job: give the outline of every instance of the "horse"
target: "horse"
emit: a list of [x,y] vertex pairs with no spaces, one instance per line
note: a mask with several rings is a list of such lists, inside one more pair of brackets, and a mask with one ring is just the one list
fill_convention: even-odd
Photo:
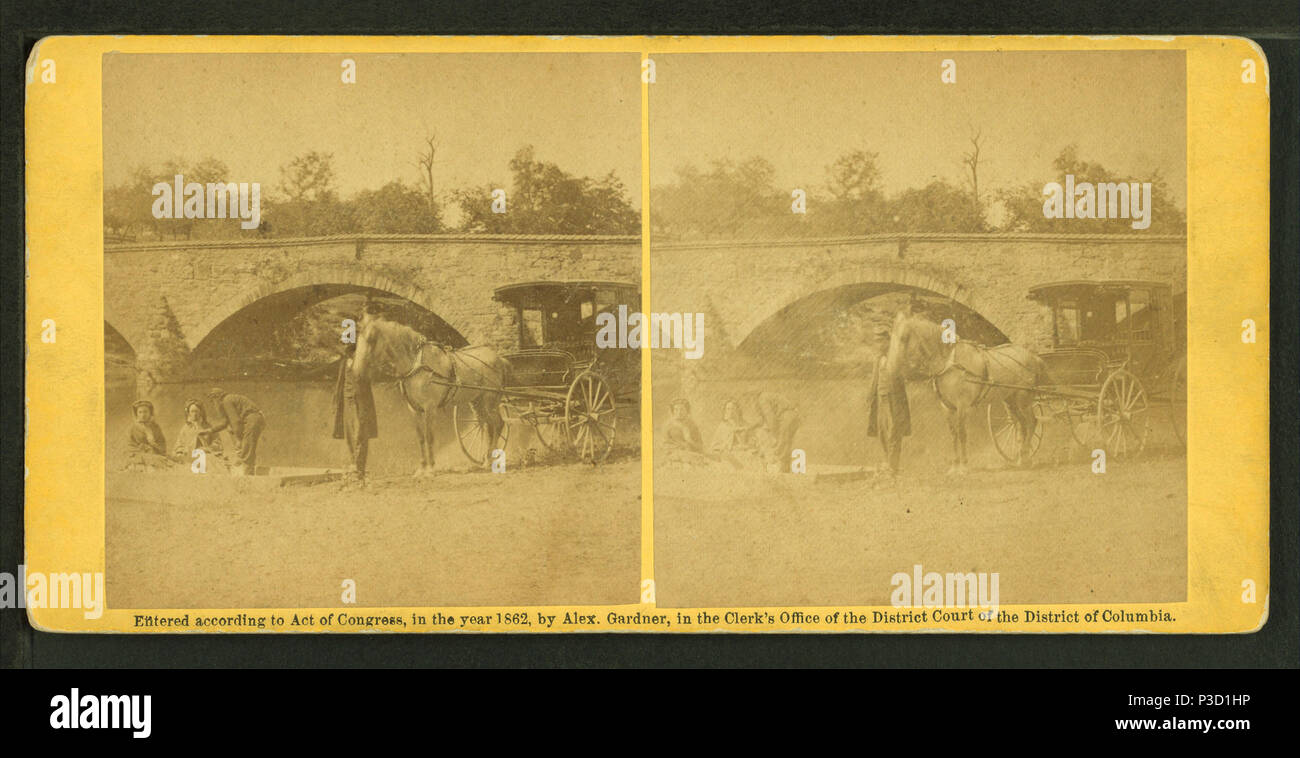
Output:
[[[946,341],[943,326],[901,310],[894,319],[886,361],[886,370],[907,379],[929,381],[945,410],[953,442],[955,458],[951,473],[965,473],[967,460],[966,418],[972,407],[987,399],[1005,401],[1017,429],[1018,450],[1023,451],[1036,423],[1033,410],[1034,396],[1032,388],[1047,382],[1045,363],[1029,349],[1009,343],[992,347],[965,340]],[[1023,452],[1018,452],[1016,465],[1023,465]]]
[[421,453],[421,465],[414,473],[414,477],[433,476],[435,455],[434,424],[436,413],[452,403],[470,407],[481,424],[485,424],[491,442],[498,440],[505,425],[499,410],[501,391],[508,378],[511,365],[488,346],[474,346],[455,349],[430,341],[411,327],[366,313],[357,325],[357,341],[352,370],[360,377],[368,377],[367,372],[376,373],[376,367],[388,366],[398,378],[399,389],[414,421]]

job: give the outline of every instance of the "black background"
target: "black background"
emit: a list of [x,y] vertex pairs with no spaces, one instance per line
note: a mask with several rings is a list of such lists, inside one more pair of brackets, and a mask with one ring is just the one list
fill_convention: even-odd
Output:
[[[6,668],[455,667],[1086,667],[1239,667],[1300,667],[1300,629],[1297,624],[1297,467],[1295,359],[1298,207],[1297,108],[1300,13],[1296,2],[1184,2],[1153,5],[1131,2],[1010,3],[997,6],[964,2],[811,5],[621,2],[579,4],[530,2],[380,3],[325,2],[309,6],[288,2],[52,2],[20,4],[4,0],[0,17],[0,75],[4,76],[0,141],[0,269],[3,273],[0,420],[0,570],[13,571],[22,560],[23,298],[23,95],[26,57],[37,40],[49,34],[166,33],[255,34],[914,34],[965,33],[1230,34],[1250,37],[1261,45],[1269,62],[1272,102],[1272,294],[1271,331],[1272,474],[1270,619],[1262,631],[1247,635],[644,635],[640,634],[472,635],[63,635],[32,632],[21,610],[0,610],[0,665]],[[48,691],[66,693],[69,686],[105,693],[130,691],[121,676],[96,690],[103,674],[19,679],[37,690],[23,700],[48,718]],[[961,695],[1021,691],[1030,703],[1047,683],[1042,673],[1023,685],[985,674],[971,675]],[[189,689],[177,673],[151,677],[152,686],[175,693]],[[1118,689],[1092,704],[1113,716],[1124,716]],[[900,676],[873,677],[860,686],[909,687]],[[1221,691],[1250,691],[1274,675],[1243,689],[1240,678],[1217,682]],[[635,698],[624,715],[633,734],[640,728]],[[1049,689],[1060,695],[1072,689],[1053,678]],[[1278,702],[1255,695],[1256,707],[1277,707]],[[1109,681],[1095,671],[1085,681],[1101,685]],[[155,722],[166,706],[155,700]],[[1191,682],[1163,688],[1182,692]]]

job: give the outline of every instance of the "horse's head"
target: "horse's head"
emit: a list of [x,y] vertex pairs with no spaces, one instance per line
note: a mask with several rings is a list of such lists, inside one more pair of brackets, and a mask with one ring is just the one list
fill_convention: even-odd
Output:
[[421,346],[425,341],[421,335],[410,327],[379,317],[367,315],[358,324],[356,353],[353,359],[353,370],[356,375],[371,377],[378,372],[391,372],[401,376],[410,369],[419,356]]
[[382,367],[389,345],[381,321],[367,314],[363,314],[361,319],[357,322],[356,349],[351,368],[357,377],[369,378],[368,371],[373,371],[376,366]]
[[890,374],[909,379],[920,379],[929,378],[941,372],[946,364],[946,346],[942,340],[941,329],[938,325],[904,311],[899,311],[895,317],[891,331],[885,369]]

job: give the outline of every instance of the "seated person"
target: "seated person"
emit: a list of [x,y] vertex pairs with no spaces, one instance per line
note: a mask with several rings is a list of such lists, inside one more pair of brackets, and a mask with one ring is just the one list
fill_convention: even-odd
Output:
[[662,429],[662,439],[664,448],[669,452],[669,457],[681,461],[688,461],[696,456],[704,458],[704,450],[702,436],[697,426],[690,416],[690,404],[685,398],[678,398],[672,402],[671,408],[672,416]]
[[206,417],[206,412],[201,402],[193,398],[185,403],[185,421],[177,435],[177,441],[173,451],[173,458],[188,466],[195,459],[193,451],[199,448],[205,452],[205,464],[208,471],[213,471],[215,467],[225,471],[230,467],[223,454],[223,447],[218,433],[212,431]]
[[154,406],[149,400],[138,400],[133,405],[134,420],[128,432],[126,470],[141,471],[164,470],[172,467],[172,461],[167,455],[166,441],[160,427],[154,419]]
[[729,399],[724,403],[723,418],[714,435],[709,451],[711,455],[728,462],[738,468],[762,468],[755,442],[754,433],[760,424],[748,424],[743,417],[739,403],[733,399]]

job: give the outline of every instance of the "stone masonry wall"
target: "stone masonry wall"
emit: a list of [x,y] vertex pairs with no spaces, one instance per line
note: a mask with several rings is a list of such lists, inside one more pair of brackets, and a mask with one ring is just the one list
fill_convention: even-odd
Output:
[[[313,284],[372,287],[406,297],[438,315],[471,342],[509,347],[516,333],[513,314],[490,298],[494,287],[530,280],[592,279],[640,282],[641,252],[637,238],[450,236],[378,236],[218,243],[178,243],[110,247],[105,251],[105,318],[163,375],[223,320],[268,294]],[[979,313],[1012,340],[1035,346],[1048,330],[1047,312],[1025,295],[1032,285],[1071,279],[1144,279],[1170,283],[1177,294],[1186,290],[1186,243],[1183,238],[1135,235],[918,235],[773,242],[751,241],[665,244],[652,247],[650,310],[710,313],[709,339],[723,338],[729,348],[739,344],[762,322],[801,298],[835,287],[877,282],[881,288],[914,287],[949,297]],[[169,328],[159,329],[161,314]]]
[[314,284],[372,287],[408,298],[434,312],[472,343],[509,344],[516,333],[512,314],[492,299],[492,290],[500,285],[533,280],[588,279],[640,282],[641,246],[636,238],[382,236],[251,242],[154,244],[113,247],[105,250],[105,319],[129,341],[139,357],[152,364],[177,361],[177,335],[168,332],[164,345],[158,343],[157,314],[162,307],[172,316],[185,346],[192,350],[224,319],[268,294]]
[[797,242],[754,242],[652,245],[651,256],[652,309],[656,311],[713,311],[722,322],[708,329],[710,334],[722,332],[731,347],[740,344],[753,329],[785,307],[809,295],[835,287],[868,283],[919,288],[953,299],[979,313],[1013,341],[1034,345],[1050,330],[1047,310],[1026,296],[1030,286],[1063,280],[1140,279],[1169,283],[1175,293],[1186,292],[1186,243],[1182,238],[1129,235],[922,235]]

